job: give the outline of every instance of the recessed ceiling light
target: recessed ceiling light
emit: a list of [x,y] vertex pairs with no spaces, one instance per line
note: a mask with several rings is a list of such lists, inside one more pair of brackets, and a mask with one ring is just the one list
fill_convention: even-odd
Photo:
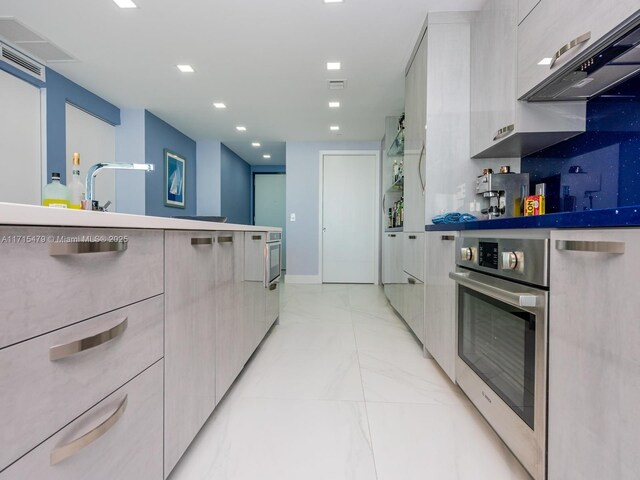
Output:
[[177,67],[181,72],[186,73],[193,73],[194,71],[193,67],[190,65],[186,65],[177,65]]
[[339,108],[340,106],[340,102],[336,101],[333,101],[329,102],[329,107],[332,108]]
[[340,129],[340,127],[336,125],[332,125],[334,126],[330,126],[330,130],[333,131],[339,131]]
[[271,157],[271,155],[269,154],[264,154],[263,157],[265,159],[270,159]]
[[253,147],[257,147],[256,148],[261,146],[262,145],[258,142],[253,142],[252,145]]
[[125,9],[128,8],[137,8],[137,5],[131,0],[114,0],[118,7]]
[[220,102],[214,102],[213,105],[216,109],[225,109],[227,108],[225,104]]
[[541,65],[546,66],[551,64],[552,60],[552,58],[548,57],[544,57],[539,63],[538,61],[538,65]]
[[327,62],[327,70],[340,70],[341,68],[341,63],[339,62]]
[[323,1],[325,4],[332,3],[343,3],[344,0],[323,0]]
[[241,131],[239,132],[243,132],[247,130],[245,126],[236,126],[236,130]]

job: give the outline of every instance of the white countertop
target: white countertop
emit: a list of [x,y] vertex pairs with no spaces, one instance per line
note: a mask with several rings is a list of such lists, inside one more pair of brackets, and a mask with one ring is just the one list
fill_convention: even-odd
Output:
[[183,230],[236,231],[281,231],[280,228],[189,220],[161,217],[68,209],[7,203],[0,202],[0,225],[56,226],[86,227],[129,228],[142,229]]

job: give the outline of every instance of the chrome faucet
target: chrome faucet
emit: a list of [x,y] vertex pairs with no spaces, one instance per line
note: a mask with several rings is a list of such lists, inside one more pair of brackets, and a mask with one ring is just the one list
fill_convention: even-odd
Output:
[[95,182],[95,178],[100,171],[104,169],[140,170],[147,171],[154,171],[154,164],[128,163],[97,163],[90,167],[87,172],[85,189],[86,191],[86,198],[90,203],[94,201]]

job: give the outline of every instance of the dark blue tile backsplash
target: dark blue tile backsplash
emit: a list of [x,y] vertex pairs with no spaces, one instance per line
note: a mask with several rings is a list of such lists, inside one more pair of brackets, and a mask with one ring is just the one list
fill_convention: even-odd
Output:
[[640,75],[614,88],[599,97],[588,102],[586,132],[564,142],[531,155],[522,159],[521,170],[530,174],[532,192],[536,183],[545,183],[547,190],[547,213],[596,210],[640,205]]

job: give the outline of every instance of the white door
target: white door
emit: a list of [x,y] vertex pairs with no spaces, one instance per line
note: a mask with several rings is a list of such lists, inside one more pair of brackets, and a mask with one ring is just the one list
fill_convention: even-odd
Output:
[[[80,153],[80,175],[83,182],[86,177],[86,173],[89,167],[96,163],[108,163],[115,162],[115,127],[96,117],[70,104],[66,104],[66,150],[67,184],[70,183],[73,168],[72,157],[74,152]],[[111,200],[110,211],[117,212],[116,197],[116,174],[114,170],[103,170],[97,176],[95,182],[95,198],[102,205]],[[126,172],[123,174],[130,174],[134,172]]]
[[41,96],[40,89],[3,71],[0,71],[0,103],[2,111],[0,115],[0,169],[2,173],[0,177],[0,201],[5,202],[40,205],[41,201],[42,184],[41,165]]
[[282,269],[286,269],[286,174],[255,174],[254,211],[254,225],[265,226],[278,227],[282,228],[282,250],[281,261]]
[[351,155],[324,154],[323,159],[322,222],[322,283],[376,283],[377,260],[376,223],[377,204],[376,187],[377,156],[373,154]]

